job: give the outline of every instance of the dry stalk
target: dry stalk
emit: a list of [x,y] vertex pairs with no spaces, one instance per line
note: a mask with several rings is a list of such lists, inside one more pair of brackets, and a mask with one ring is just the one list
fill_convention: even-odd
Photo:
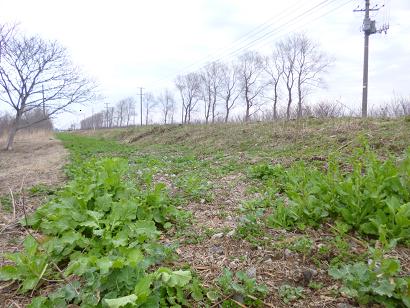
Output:
[[16,220],[16,206],[14,196],[11,188],[9,186],[9,189],[12,201],[13,209],[13,220]]

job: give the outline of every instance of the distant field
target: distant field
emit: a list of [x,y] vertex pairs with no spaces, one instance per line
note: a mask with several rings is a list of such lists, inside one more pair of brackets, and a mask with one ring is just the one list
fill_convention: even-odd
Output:
[[[140,307],[354,307],[360,304],[378,304],[389,307],[410,307],[410,120],[406,118],[379,120],[340,119],[326,120],[314,119],[275,123],[271,122],[204,125],[172,125],[61,133],[56,135],[70,152],[70,161],[65,168],[70,183],[52,192],[50,201],[27,221],[35,231],[36,241],[25,239],[26,250],[18,256],[38,261],[36,267],[28,261],[0,271],[0,290],[5,290],[3,302],[12,302],[18,283],[10,284],[10,280],[23,281],[23,289],[27,295],[20,298],[22,304],[39,295],[31,307],[61,307],[67,304],[118,307],[136,305]],[[3,204],[8,202],[7,191],[2,191]],[[46,196],[51,192],[38,192]]]

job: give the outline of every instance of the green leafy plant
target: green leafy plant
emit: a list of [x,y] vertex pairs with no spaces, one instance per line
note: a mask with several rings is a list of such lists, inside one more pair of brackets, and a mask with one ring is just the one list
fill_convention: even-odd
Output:
[[343,285],[340,291],[347,296],[355,299],[361,304],[378,303],[383,304],[388,307],[394,307],[403,306],[410,307],[410,277],[401,275],[400,261],[396,259],[385,257],[388,252],[396,246],[396,240],[388,241],[386,235],[386,231],[384,227],[380,231],[380,236],[377,247],[369,247],[369,252],[370,258],[367,263],[363,262],[357,262],[338,266],[334,266],[329,269],[329,275],[336,279],[341,280]]
[[301,287],[294,287],[287,284],[285,284],[280,286],[278,291],[281,298],[285,304],[287,304],[291,302],[304,297],[303,293],[304,289]]
[[[238,294],[244,297],[244,302],[250,304],[255,305],[259,305],[261,304],[260,300],[264,298],[267,294],[268,290],[265,285],[260,285],[257,283],[255,278],[250,278],[245,272],[239,271],[234,274],[228,269],[225,268],[222,273],[217,280],[219,288],[220,287],[223,294]],[[213,297],[211,296],[215,294],[209,294],[208,297]],[[231,302],[228,299],[227,302]]]
[[63,265],[64,277],[81,277],[81,282],[69,283],[47,297],[41,297],[33,301],[32,307],[53,307],[72,303],[86,307],[104,304],[110,307],[120,307],[129,304],[175,306],[186,304],[187,296],[192,290],[187,286],[192,277],[189,271],[173,270],[162,267],[151,273],[152,267],[172,257],[172,247],[166,247],[159,243],[160,230],[175,222],[178,212],[170,201],[164,185],[148,183],[140,189],[134,187],[133,182],[123,181],[129,164],[126,160],[118,158],[92,159],[86,162],[74,161],[77,165],[70,168],[73,179],[50,201],[38,209],[27,221],[28,225],[42,233],[41,246],[31,235],[25,239],[23,252],[5,255],[14,264],[5,266],[0,269],[0,280],[21,280],[21,291],[25,292],[35,288],[43,279],[57,274],[49,270],[51,263]]
[[367,304],[373,302],[383,304],[389,307],[396,307],[403,305],[410,308],[410,298],[409,293],[410,277],[402,277],[398,276],[400,269],[400,264],[399,260],[387,258],[380,261],[380,263],[373,260],[367,264],[363,262],[359,262],[351,264],[346,264],[338,268],[334,267],[330,268],[329,275],[336,279],[342,280],[343,286],[340,291],[347,296],[355,299],[361,304]]
[[48,257],[39,250],[39,246],[36,240],[31,235],[25,238],[23,245],[24,249],[22,252],[4,255],[4,256],[15,264],[13,265],[5,265],[0,268],[0,280],[7,281],[7,280],[22,281],[20,289],[23,293],[36,288],[40,281],[49,269]]
[[280,177],[273,176],[273,180],[270,185],[278,185],[284,188],[282,197],[275,201],[273,214],[267,217],[267,224],[272,227],[277,226],[288,229],[296,227],[303,230],[307,226],[315,227],[327,220],[331,219],[344,223],[348,228],[358,230],[361,234],[379,236],[380,225],[386,225],[387,237],[391,239],[396,238],[403,242],[410,242],[410,148],[405,159],[400,162],[395,162],[393,158],[381,162],[366,145],[363,150],[357,150],[351,161],[352,172],[344,172],[335,158],[329,159],[326,171],[312,166],[308,167],[302,162],[296,164],[289,169],[280,173]]

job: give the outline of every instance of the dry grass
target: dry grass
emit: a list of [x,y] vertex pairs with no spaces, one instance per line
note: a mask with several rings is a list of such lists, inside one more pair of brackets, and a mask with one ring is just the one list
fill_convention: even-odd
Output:
[[[0,194],[8,193],[10,189],[14,191],[20,187],[23,181],[25,187],[31,187],[38,184],[53,185],[62,181],[62,177],[61,170],[66,160],[67,152],[60,143],[59,141],[54,138],[52,132],[46,131],[41,131],[33,133],[19,133],[16,137],[13,151],[0,150]],[[0,140],[0,144],[4,149],[5,138],[4,137]]]

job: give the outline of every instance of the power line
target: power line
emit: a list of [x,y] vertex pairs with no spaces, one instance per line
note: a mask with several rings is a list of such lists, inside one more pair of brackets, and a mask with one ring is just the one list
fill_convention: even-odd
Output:
[[[179,71],[185,71],[189,69],[197,64],[201,64],[208,61],[211,59],[215,58],[216,55],[223,55],[225,52],[230,50],[243,41],[245,42],[253,37],[253,36],[263,32],[272,26],[284,17],[283,15],[286,15],[288,11],[294,12],[301,9],[306,3],[302,4],[294,3],[294,4],[278,14],[278,15],[273,16],[264,22],[253,29],[247,32],[234,41],[228,46],[226,46],[217,50],[212,54],[206,56],[193,63],[186,66]],[[271,21],[274,20],[274,22]]]
[[139,92],[140,100],[140,125],[143,126],[143,98],[142,100],[143,94],[143,89],[142,87],[138,88],[140,89],[140,94]]
[[[261,37],[256,39],[252,42],[247,45],[240,48],[232,52],[224,57],[225,58],[229,56],[234,56],[238,54],[243,51],[255,46],[260,46],[258,45],[254,44],[260,41],[263,42],[278,36],[274,36],[275,34],[280,33],[279,29],[280,30],[286,26],[291,26],[297,24],[299,21],[299,17],[303,15],[309,16],[313,14],[314,12],[312,7],[311,9],[284,24],[283,24],[274,30],[266,34]],[[353,1],[354,0],[349,0],[342,5],[324,14],[319,17],[320,18],[327,15],[335,10],[340,8],[348,3]],[[339,0],[333,0],[328,4],[331,4]],[[308,22],[300,26],[303,26],[308,24],[312,21],[308,21]],[[314,7],[316,8],[322,5],[323,4],[318,5]],[[289,31],[285,31],[288,33],[289,35]],[[220,60],[223,59],[222,57]],[[323,1],[326,2],[328,1]]]
[[[219,57],[224,58],[228,55],[222,56],[231,50],[233,46],[238,44],[231,44],[230,47],[224,48],[220,50],[226,50],[226,51],[217,55],[209,56],[202,58],[208,61],[198,60],[175,73],[166,77],[159,79],[157,83],[162,81],[167,80],[172,77],[183,73],[187,71],[187,69],[191,68],[199,64],[203,65],[207,62],[214,61]],[[291,18],[290,22],[296,19],[300,18],[304,15],[321,6],[322,6],[328,2],[333,3],[339,0],[323,0],[306,11],[304,11],[295,17]],[[258,26],[243,36],[238,40],[233,42],[239,42],[249,34],[255,32],[255,30],[262,26],[261,30],[257,31],[253,34],[259,34],[263,32],[268,28],[274,25],[278,20],[282,20],[284,18],[279,18],[272,23],[267,27],[262,27],[266,22]],[[284,15],[285,11],[291,10],[295,12],[299,11],[304,7],[299,5],[299,7],[294,11],[293,6],[288,8],[281,12],[278,16]],[[289,23],[289,20],[283,24],[277,27],[273,30],[268,32],[269,33],[277,31],[279,27],[280,28]],[[243,43],[246,44],[250,42],[246,42],[247,38]],[[255,41],[254,39],[251,43]],[[243,46],[239,48],[240,50]]]
[[[326,8],[338,1],[339,0],[324,0],[317,4],[300,14],[281,24],[274,29],[251,41],[242,46],[241,47],[231,51],[223,56],[218,58],[213,58],[213,61],[220,61],[230,56],[232,57],[243,51],[263,42],[265,42],[270,39],[276,34],[280,33],[280,30],[287,26],[292,26],[297,24],[307,16],[309,16],[316,12],[316,10]],[[306,23],[300,26],[303,26],[327,15],[339,9],[344,6],[353,1],[354,0],[349,0],[338,6],[328,11],[313,20],[310,20]],[[174,76],[182,73],[185,71],[181,71],[171,76]],[[158,83],[167,79],[169,78],[161,78]]]

